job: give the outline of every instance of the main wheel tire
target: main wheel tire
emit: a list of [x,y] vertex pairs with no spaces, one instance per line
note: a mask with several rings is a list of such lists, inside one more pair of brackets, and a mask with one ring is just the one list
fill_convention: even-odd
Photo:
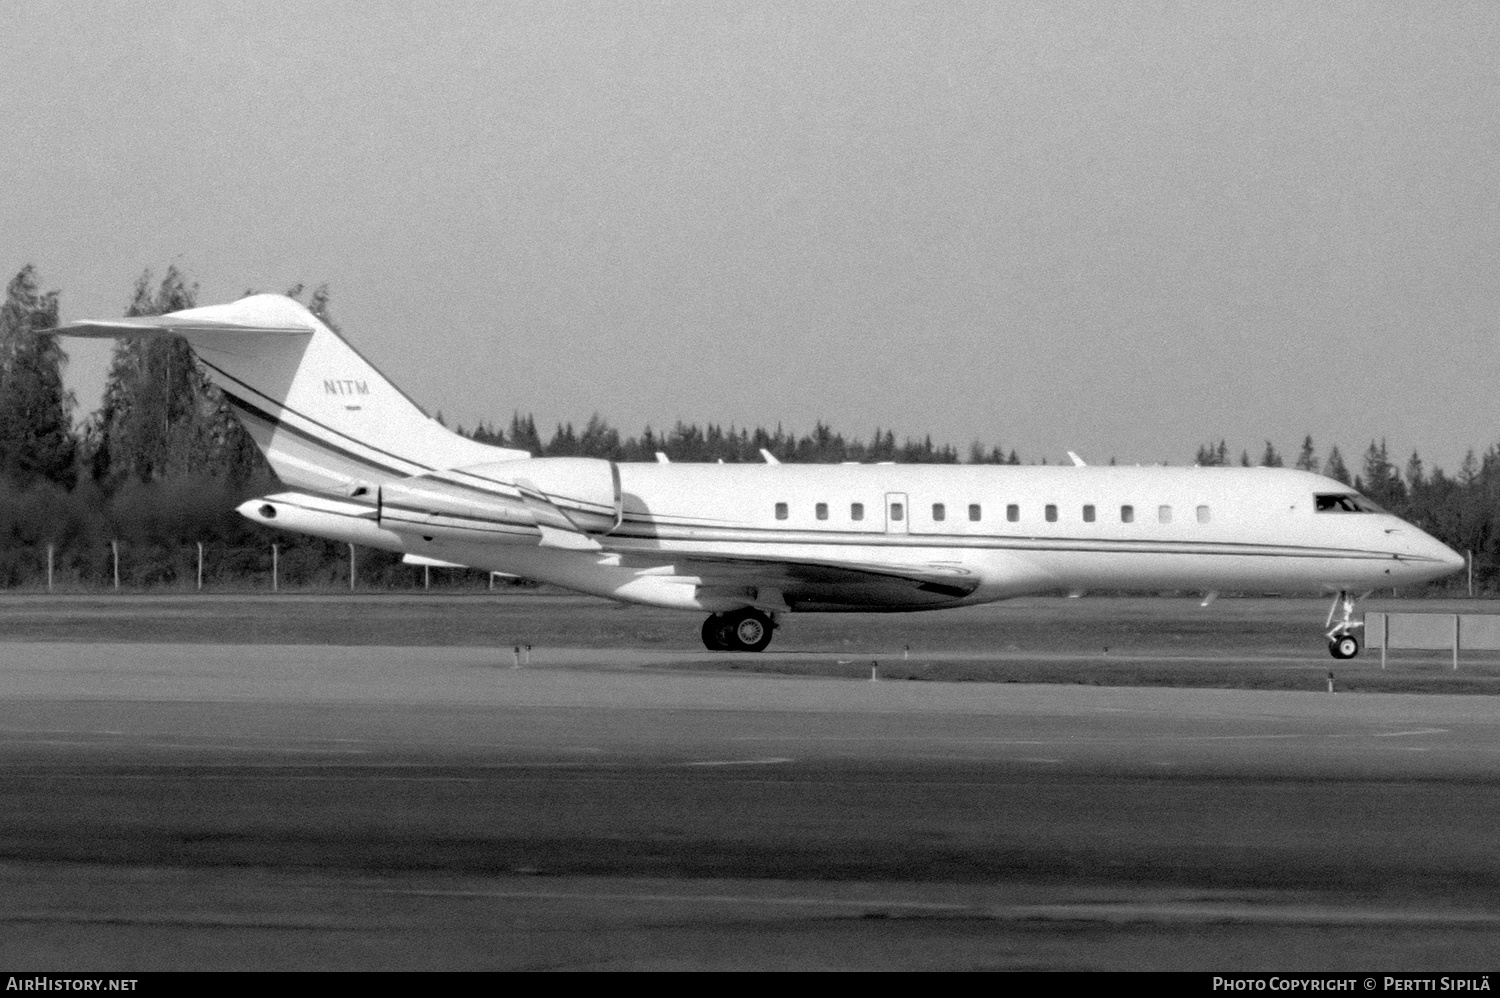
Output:
[[710,650],[725,651],[730,649],[727,627],[728,622],[723,614],[716,613],[708,617],[702,626],[701,635],[705,646]]
[[758,652],[764,650],[771,641],[773,626],[771,619],[767,614],[752,608],[747,608],[729,613],[717,613],[710,616],[704,622],[701,632],[704,644],[709,650]]
[[1351,659],[1359,655],[1360,647],[1358,640],[1352,635],[1345,634],[1329,641],[1329,652],[1335,659],[1344,660]]
[[752,610],[745,610],[733,615],[731,646],[737,650],[753,652],[760,652],[769,645],[772,635],[772,625],[769,617],[758,611]]

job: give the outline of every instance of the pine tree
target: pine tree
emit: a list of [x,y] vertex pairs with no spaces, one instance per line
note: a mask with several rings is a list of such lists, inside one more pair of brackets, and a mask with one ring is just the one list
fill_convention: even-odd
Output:
[[1474,451],[1471,447],[1467,452],[1458,472],[1458,479],[1461,485],[1465,487],[1472,486],[1479,476],[1479,468]]
[[[667,440],[665,451],[673,461],[692,462],[704,462],[712,459],[708,452],[707,442],[703,431],[695,424],[688,425],[679,420],[675,425]],[[778,427],[778,438],[781,433]]]
[[752,446],[751,441],[751,437],[747,428],[741,427],[735,444],[738,454],[743,455],[742,459],[747,458],[751,455],[759,456],[759,449]]
[[314,289],[306,305],[310,312],[332,331],[347,339],[347,335],[333,319],[331,315],[331,295],[328,283],[323,283]]
[[523,418],[519,416],[519,412],[515,410],[509,432],[507,436],[511,447],[527,451],[535,456],[541,456],[543,448],[535,423],[534,418],[531,414]]
[[802,438],[797,444],[797,460],[806,462],[837,463],[847,459],[847,445],[841,434],[836,434],[830,426],[818,419],[811,434]]
[[71,392],[64,390],[61,373],[68,359],[53,336],[38,336],[35,332],[58,325],[58,291],[40,293],[34,267],[28,264],[8,283],[4,304],[0,306],[0,471],[20,485],[42,478],[71,489],[76,479],[75,459],[77,442],[72,429],[70,415],[75,402]]
[[[184,339],[177,337],[135,337],[118,340],[107,379],[104,401],[90,433],[95,478],[116,482],[128,477],[144,482],[165,478],[175,470],[212,468],[214,419],[220,399],[210,397],[209,385]],[[141,274],[126,312],[127,317],[159,315],[195,306],[197,291],[173,265],[155,289],[149,270]]]
[[1014,458],[1015,451],[1010,452],[1012,459],[1008,459],[1002,447],[995,445],[986,453],[981,444],[976,440],[971,443],[968,464],[988,464],[1001,465],[1019,463]]
[[492,422],[483,422],[476,425],[470,436],[474,441],[495,446],[505,446],[505,436],[503,432],[496,429]]
[[655,462],[655,452],[662,448],[651,426],[647,425],[639,438],[632,437],[626,440],[624,444],[626,451],[626,460],[633,462]]
[[1389,459],[1386,442],[1383,438],[1378,445],[1372,440],[1365,454],[1361,478],[1357,486],[1377,502],[1392,507],[1399,506],[1406,499],[1406,490],[1399,474]]
[[1351,484],[1351,477],[1337,446],[1335,444],[1331,449],[1324,468],[1324,474],[1328,477],[1345,484]]
[[618,431],[608,425],[606,421],[596,412],[591,416],[578,441],[578,451],[579,455],[619,461],[623,459],[623,451]]
[[1274,447],[1271,441],[1267,440],[1265,450],[1260,462],[1261,466],[1279,468],[1284,466],[1283,461],[1281,457]]
[[1199,446],[1195,461],[1196,465],[1207,467],[1228,465],[1228,452],[1226,440],[1221,439],[1216,448],[1211,442]]
[[[212,384],[184,339],[175,336],[118,339],[107,380],[103,404],[86,429],[85,449],[93,478],[112,488],[127,479],[147,482],[188,475],[209,475],[243,488],[254,476],[271,474],[265,460],[219,389]],[[194,307],[198,290],[173,265],[155,286],[149,269],[138,279],[126,316],[152,316]]]
[[[330,287],[326,282],[317,286],[305,302],[302,299],[307,286],[299,282],[285,292],[286,296],[302,304],[327,327],[347,340],[347,336],[332,317],[330,308],[331,298]],[[247,290],[246,296],[257,293],[252,290]]]
[[1423,488],[1426,484],[1423,461],[1415,449],[1407,463],[1406,472],[1406,480],[1409,489],[1415,492]]
[[578,439],[572,423],[565,424],[559,423],[552,438],[545,448],[545,455],[549,457],[560,457],[575,456],[579,455]]
[[1311,436],[1307,434],[1295,465],[1296,469],[1317,473],[1321,467],[1316,455]]

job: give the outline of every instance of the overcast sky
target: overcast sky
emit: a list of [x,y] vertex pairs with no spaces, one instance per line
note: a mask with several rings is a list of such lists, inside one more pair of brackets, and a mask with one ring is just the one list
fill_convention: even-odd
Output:
[[[1268,437],[1291,459],[1305,434],[1357,456],[1374,436],[1449,468],[1500,438],[1500,3],[692,4],[10,3],[0,65],[0,270],[35,262],[47,287],[62,289],[64,319],[120,315],[140,270],[176,264],[200,284],[202,305],[302,282],[331,284],[334,313],[353,342],[424,405],[466,425],[531,411],[543,430],[599,412],[627,434],[679,420],[809,428],[819,419],[866,440],[875,426],[966,447],[973,440],[1016,448],[1024,458],[1189,462],[1199,442],[1222,438],[1257,457]],[[95,407],[108,346],[70,342],[82,410]]]

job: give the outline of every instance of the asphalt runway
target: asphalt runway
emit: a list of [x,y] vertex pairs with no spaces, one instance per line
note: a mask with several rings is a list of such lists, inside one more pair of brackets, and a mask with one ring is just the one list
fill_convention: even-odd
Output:
[[885,681],[695,671],[700,652],[539,647],[519,670],[508,648],[30,642],[0,642],[0,960],[33,970],[286,969],[1487,969],[1500,953],[1500,729],[1494,697]]

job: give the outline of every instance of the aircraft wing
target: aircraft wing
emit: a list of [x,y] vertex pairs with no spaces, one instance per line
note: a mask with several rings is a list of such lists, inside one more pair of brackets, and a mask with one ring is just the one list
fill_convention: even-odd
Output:
[[[642,575],[671,577],[696,587],[699,598],[727,606],[757,606],[772,610],[907,610],[950,605],[972,594],[980,583],[962,565],[856,561],[809,556],[797,557],[648,550],[609,535],[619,516],[619,500],[606,463],[579,461],[575,467],[561,469],[593,487],[593,504],[559,505],[553,494],[590,494],[570,479],[564,488],[543,486],[532,477],[547,467],[539,462],[489,469],[497,475],[508,472],[510,496],[473,488],[463,483],[426,476],[385,484],[379,492],[380,525],[388,530],[479,542],[514,539],[515,528],[540,531],[540,547],[594,552]],[[582,476],[594,463],[596,481]],[[485,475],[486,484],[493,487],[497,480]],[[602,511],[613,505],[613,517]]]
[[980,581],[960,566],[873,564],[794,559],[787,560],[696,555],[675,562],[676,572],[700,578],[699,594],[769,609],[893,611],[945,607],[974,593]]

